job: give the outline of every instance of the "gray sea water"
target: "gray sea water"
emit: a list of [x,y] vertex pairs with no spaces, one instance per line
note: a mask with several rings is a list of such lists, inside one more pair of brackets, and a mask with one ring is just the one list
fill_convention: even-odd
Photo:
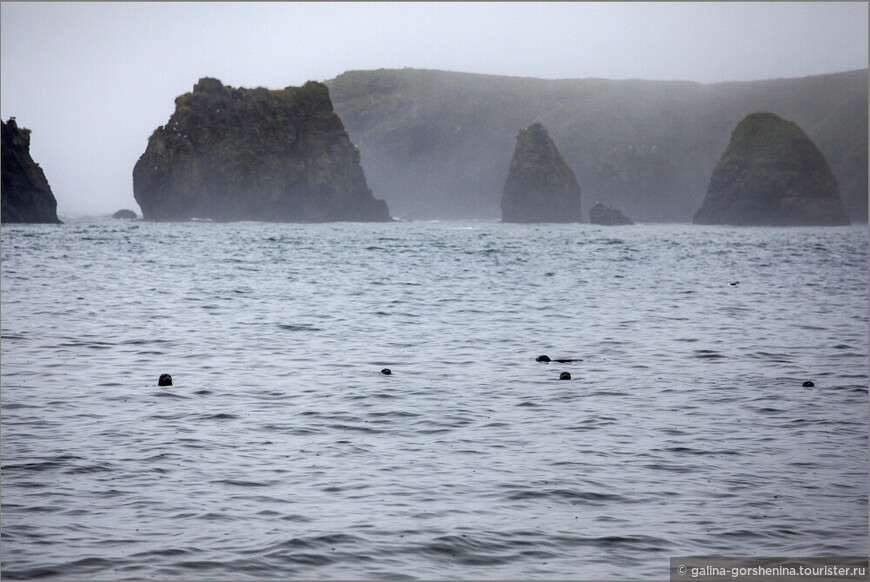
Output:
[[[486,222],[360,224],[152,223],[78,217],[58,226],[2,226],[2,490],[2,574],[3,578],[366,579],[498,579],[667,578],[670,555],[816,556],[867,555],[868,537],[868,241],[866,225],[843,228],[734,228],[685,225],[514,225]],[[156,386],[160,373],[172,374],[172,388]],[[537,355],[582,361],[538,363]]]

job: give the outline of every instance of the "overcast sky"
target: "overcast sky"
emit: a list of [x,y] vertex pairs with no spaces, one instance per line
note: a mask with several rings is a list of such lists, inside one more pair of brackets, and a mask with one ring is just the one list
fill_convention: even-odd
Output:
[[58,202],[59,215],[104,214],[126,207],[141,213],[133,197],[132,170],[152,131],[169,120],[176,96],[189,91],[200,77],[213,76],[232,86],[281,88],[311,80],[328,80],[348,70],[409,67],[528,77],[687,80],[705,83],[807,76],[868,67],[868,3],[769,3],[333,3],[15,3],[0,3],[0,115],[32,130],[31,154],[44,170]]

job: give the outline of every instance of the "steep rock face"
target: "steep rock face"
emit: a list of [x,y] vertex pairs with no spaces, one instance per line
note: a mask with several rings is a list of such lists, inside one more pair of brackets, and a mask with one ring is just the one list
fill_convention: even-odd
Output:
[[367,186],[357,149],[350,141],[338,116],[334,113],[326,85],[314,82],[279,90],[230,88],[215,79],[202,78],[192,91],[177,98],[175,111],[167,124],[154,131],[133,172],[134,194],[146,220],[183,220],[195,217],[217,220],[252,220],[298,222],[349,221],[390,221],[386,202],[375,199]]
[[712,175],[703,205],[694,216],[694,222],[700,224],[757,225],[780,226],[807,225],[844,225],[849,223],[840,198],[837,182],[823,155],[798,125],[767,112],[749,114],[734,129],[729,143]]
[[620,210],[611,207],[598,202],[589,210],[590,220],[592,224],[609,226],[624,225],[633,225],[634,223],[631,219],[622,214]]
[[42,169],[33,160],[30,154],[30,130],[26,128],[19,128],[13,117],[7,122],[2,122],[2,171],[2,195],[0,195],[0,220],[4,223],[61,223],[56,214],[57,203]]
[[523,223],[556,222],[582,222],[581,205],[581,191],[574,174],[558,150],[546,129],[539,122],[519,132],[501,203],[503,221]]

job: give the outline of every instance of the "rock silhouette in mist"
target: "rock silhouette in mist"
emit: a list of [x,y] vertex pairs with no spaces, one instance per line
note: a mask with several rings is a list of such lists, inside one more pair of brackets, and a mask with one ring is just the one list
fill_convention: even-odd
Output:
[[621,211],[605,205],[597,201],[589,210],[590,220],[592,224],[609,226],[622,225],[633,225],[634,223],[631,219],[623,215]]
[[573,171],[567,164],[543,125],[536,123],[519,132],[504,189],[501,204],[503,222],[520,223],[552,223],[583,222],[581,210],[581,191]]
[[824,157],[812,141],[798,125],[769,112],[748,114],[734,129],[729,143],[712,175],[703,205],[693,217],[696,224],[766,226],[843,225],[850,224],[840,198],[837,182]]
[[138,219],[138,215],[133,211],[127,209],[123,209],[116,212],[112,215],[112,218],[119,219],[129,219],[133,220]]
[[49,223],[60,224],[56,211],[57,203],[43,171],[30,155],[30,130],[26,128],[19,128],[14,117],[10,117],[9,122],[2,122],[2,161],[2,191],[0,191],[0,220],[4,223]]
[[195,218],[223,221],[248,220],[283,222],[366,221],[391,221],[385,201],[375,199],[367,186],[358,150],[350,141],[339,117],[333,110],[327,86],[311,81],[300,87],[288,87],[282,90],[231,88],[212,78],[202,78],[192,91],[175,99],[176,108],[166,125],[155,129],[133,171],[134,195],[146,220],[184,220]]

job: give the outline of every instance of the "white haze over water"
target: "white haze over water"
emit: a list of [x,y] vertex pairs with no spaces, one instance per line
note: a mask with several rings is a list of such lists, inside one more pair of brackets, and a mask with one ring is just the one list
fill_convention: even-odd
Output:
[[31,153],[44,170],[57,200],[59,215],[110,213],[122,207],[140,211],[133,198],[132,170],[152,131],[170,118],[176,96],[189,91],[200,77],[213,76],[232,86],[282,88],[311,80],[326,81],[348,70],[408,67],[554,79],[595,77],[611,79],[687,80],[707,83],[807,76],[868,67],[868,3],[769,3],[119,3],[1,3],[0,8],[0,115],[33,130]]

